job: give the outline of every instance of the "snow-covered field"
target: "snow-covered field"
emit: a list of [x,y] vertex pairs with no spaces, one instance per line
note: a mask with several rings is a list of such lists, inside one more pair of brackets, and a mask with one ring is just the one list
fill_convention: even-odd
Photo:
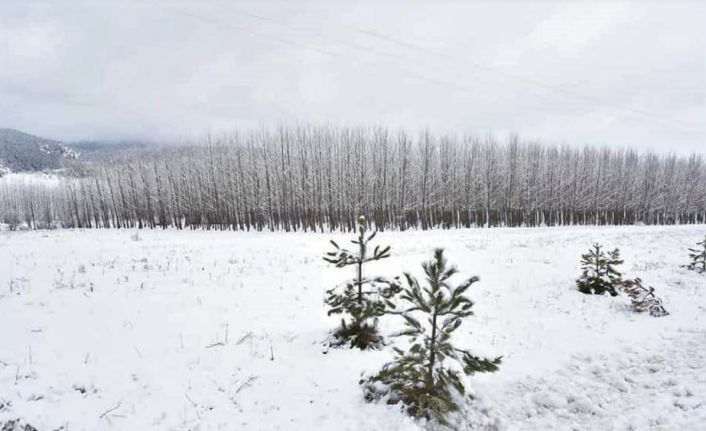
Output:
[[[369,352],[324,349],[322,343],[336,319],[325,316],[324,290],[352,275],[321,261],[330,237],[341,241],[349,235],[184,231],[141,231],[136,242],[133,231],[117,230],[0,233],[0,424],[18,417],[41,430],[409,430],[424,429],[393,406],[365,404],[358,382],[362,373],[375,371],[392,356],[388,350]],[[685,249],[703,238],[706,226],[632,227],[497,229],[380,233],[377,242],[392,245],[392,257],[369,267],[370,273],[391,276],[407,270],[420,275],[420,262],[429,258],[434,247],[442,245],[463,276],[480,275],[481,281],[470,290],[477,313],[458,330],[458,344],[491,355],[504,355],[500,371],[469,378],[476,399],[455,421],[457,429],[558,430],[706,430],[706,277],[679,267],[689,260]],[[574,289],[581,254],[595,241],[622,249],[625,276],[638,276],[657,289],[671,315],[658,319],[629,311],[627,298],[584,296]],[[381,322],[385,334],[401,326],[393,317]]]
[[0,187],[5,186],[16,186],[20,185],[27,186],[43,186],[51,188],[59,186],[64,179],[56,173],[34,172],[23,172],[13,173],[11,172],[0,176]]

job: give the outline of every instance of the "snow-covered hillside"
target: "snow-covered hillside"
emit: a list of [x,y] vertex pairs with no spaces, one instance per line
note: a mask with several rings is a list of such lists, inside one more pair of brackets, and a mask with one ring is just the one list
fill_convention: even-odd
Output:
[[[335,321],[325,315],[324,290],[351,275],[321,261],[329,238],[346,241],[348,235],[178,231],[73,231],[0,233],[0,423],[19,418],[41,430],[188,430],[407,430],[424,429],[393,406],[365,404],[358,383],[361,373],[374,372],[392,356],[389,349],[376,352],[328,350],[321,345]],[[671,227],[606,227],[464,230],[380,233],[377,241],[392,245],[392,258],[371,265],[370,273],[391,276],[406,270],[420,275],[420,263],[430,257],[433,247],[442,246],[464,276],[479,275],[482,280],[470,290],[476,314],[458,330],[458,344],[489,355],[503,355],[501,370],[468,379],[477,399],[453,420],[458,429],[555,430],[696,430],[706,425],[706,277],[679,267],[689,260],[685,249],[703,238],[706,226]],[[659,319],[630,312],[626,297],[590,297],[574,290],[581,254],[595,241],[621,248],[626,276],[639,277],[656,288],[670,314]],[[381,323],[387,335],[401,326],[391,317]]]
[[0,176],[12,172],[31,172],[60,169],[66,161],[80,158],[80,154],[76,149],[66,144],[7,128],[0,128]]

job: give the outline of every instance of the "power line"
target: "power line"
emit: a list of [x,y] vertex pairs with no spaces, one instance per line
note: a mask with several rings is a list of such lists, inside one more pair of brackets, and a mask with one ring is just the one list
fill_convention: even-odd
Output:
[[[476,69],[528,85],[559,93],[567,96],[581,99],[597,105],[602,105],[641,116],[665,122],[677,122],[684,126],[691,126],[679,120],[669,118],[644,110],[627,107],[609,100],[597,98],[577,91],[565,88],[511,73],[476,62],[467,61],[463,63]],[[343,25],[358,33],[371,37],[393,43],[399,46],[449,61],[458,62],[455,57],[423,46],[416,43],[410,42],[372,30],[348,25]],[[232,10],[232,12],[243,16],[292,28],[290,23],[241,10]],[[442,83],[442,81],[432,79],[433,82]],[[349,45],[359,49],[357,45]],[[333,41],[340,43],[337,39]]]
[[[668,122],[677,122],[684,126],[691,126],[678,120],[668,118],[643,110],[626,107],[611,101],[599,98],[511,73],[475,62],[470,61],[463,64],[483,72],[521,83],[528,86],[542,89],[599,106],[605,106],[637,116],[659,121],[665,126],[684,132],[695,133],[702,133],[695,130],[688,130]],[[377,67],[373,63],[305,43],[295,41],[289,38],[260,33],[224,22],[218,19],[194,13],[169,6],[147,3],[153,6],[202,20],[218,24],[227,28],[245,32],[250,36],[263,38],[313,51],[334,58],[344,58],[355,61],[363,65]],[[429,48],[372,30],[348,25],[341,25],[351,29],[356,32],[395,44],[399,46],[454,63],[458,68],[458,60],[453,56]],[[406,69],[395,63],[395,67],[412,77],[426,82],[458,89],[465,92],[476,94],[474,89],[462,83],[429,77],[412,70]],[[410,58],[394,54],[377,52],[367,47],[362,47],[356,44],[331,38],[320,33],[319,38],[371,54],[395,60]],[[261,15],[237,9],[230,8],[227,12],[297,30],[294,26],[286,22]],[[549,100],[546,96],[535,94],[536,96]]]
[[[467,63],[470,66],[489,73],[498,74],[503,76],[526,84],[580,98],[593,103],[607,105],[617,109],[631,112],[635,114],[653,118],[664,121],[676,121],[646,111],[622,106],[616,103],[557,86],[546,84],[546,83],[510,73],[502,70],[471,61]],[[372,31],[353,27],[357,31],[379,39],[388,41],[407,48],[449,60],[456,60],[452,56],[420,46],[420,45],[408,42]]]
[[[375,67],[375,64],[358,58],[354,58],[341,53],[318,47],[313,45],[292,40],[292,39],[260,33],[254,31],[243,27],[234,26],[229,23],[226,23],[216,18],[198,14],[168,6],[151,4],[151,5],[199,20],[220,25],[231,30],[236,30],[245,32],[250,36],[268,39],[280,43],[295,46],[313,51],[327,56],[333,58],[345,58],[369,66]],[[399,69],[404,71],[411,76],[417,79],[436,84],[454,87],[472,93],[476,91],[467,86],[453,82],[428,77],[413,71],[406,70],[396,65]],[[395,58],[395,56],[381,53],[374,54]],[[359,49],[363,48],[348,44],[350,47],[354,47]],[[337,43],[343,43],[338,40]],[[403,57],[397,56],[398,59]]]

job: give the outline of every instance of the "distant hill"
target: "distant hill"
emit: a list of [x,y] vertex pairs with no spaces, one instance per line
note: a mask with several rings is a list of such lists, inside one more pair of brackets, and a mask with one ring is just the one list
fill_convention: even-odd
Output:
[[61,168],[67,160],[77,159],[79,155],[76,149],[66,144],[7,128],[0,128],[0,176],[8,172],[22,172],[51,170]]

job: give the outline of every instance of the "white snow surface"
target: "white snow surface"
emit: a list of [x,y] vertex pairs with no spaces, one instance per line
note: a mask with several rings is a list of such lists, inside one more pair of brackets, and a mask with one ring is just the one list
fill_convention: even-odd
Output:
[[[358,382],[362,373],[373,373],[392,357],[390,349],[372,352],[326,349],[322,344],[337,318],[325,316],[324,291],[352,275],[321,260],[331,238],[343,243],[353,235],[338,234],[183,231],[64,230],[0,233],[0,423],[20,418],[40,430],[416,430],[435,427],[406,417],[397,406],[365,403]],[[392,245],[392,257],[367,267],[368,275],[393,276],[407,270],[420,277],[422,261],[430,258],[434,247],[445,247],[449,260],[461,270],[456,281],[477,274],[482,279],[470,289],[476,312],[457,331],[457,344],[488,356],[503,355],[499,372],[473,375],[466,381],[475,397],[452,420],[453,429],[522,430],[706,430],[706,277],[679,267],[688,261],[686,248],[703,238],[706,226],[654,227],[650,226],[489,229],[378,233],[377,243]],[[628,297],[586,296],[573,287],[579,274],[580,255],[595,241],[622,251],[624,273],[655,287],[670,315],[660,318],[631,312]],[[402,325],[392,316],[381,321],[383,333],[390,334]]]
[[59,186],[63,180],[65,179],[54,172],[47,173],[43,172],[10,172],[5,175],[0,176],[0,187],[5,186],[15,186],[19,185],[24,186],[44,186],[49,188],[53,188]]

